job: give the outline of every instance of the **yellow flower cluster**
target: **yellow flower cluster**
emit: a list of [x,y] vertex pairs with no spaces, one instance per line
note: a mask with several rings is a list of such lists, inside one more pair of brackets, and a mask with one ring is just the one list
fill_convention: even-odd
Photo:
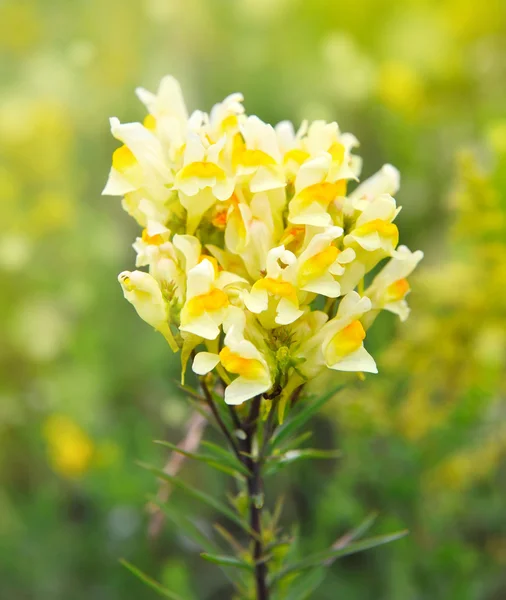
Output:
[[[399,188],[399,172],[389,164],[348,193],[348,183],[358,181],[362,160],[351,151],[359,144],[354,136],[340,131],[336,122],[304,122],[297,131],[287,120],[274,127],[244,113],[242,94],[231,94],[208,114],[198,111],[188,114],[178,82],[170,75],[162,80],[157,95],[140,88],[136,93],[149,112],[143,123],[121,124],[117,118],[111,118],[112,135],[123,144],[114,152],[105,194],[123,196],[123,207],[144,229],[133,245],[137,253],[136,267],[148,267],[148,272],[138,270],[118,275],[126,298],[133,304],[141,318],[163,334],[174,351],[182,349],[183,373],[191,356],[193,371],[202,376],[215,369],[226,384],[225,401],[236,405],[269,390],[292,390],[327,368],[344,371],[377,373],[375,362],[363,345],[367,329],[381,308],[407,318],[409,311],[405,298],[410,289],[406,279],[424,255],[398,245],[398,228],[393,222],[399,211],[393,196]],[[366,275],[384,258],[391,258],[360,295]]]

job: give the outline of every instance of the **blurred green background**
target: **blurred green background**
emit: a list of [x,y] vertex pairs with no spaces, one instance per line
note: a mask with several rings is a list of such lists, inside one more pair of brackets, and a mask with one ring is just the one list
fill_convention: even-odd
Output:
[[[506,597],[506,9],[505,0],[358,0],[354,2],[319,0],[0,0],[0,479],[0,598],[15,600],[135,600],[155,596],[117,563],[124,556],[190,600],[223,600],[231,595],[225,579],[171,523],[157,540],[148,540],[145,495],[156,491],[156,481],[134,464],[137,458],[163,466],[167,455],[151,443],[153,439],[181,440],[190,411],[175,385],[179,367],[162,338],[139,320],[121,294],[116,273],[133,265],[136,228],[115,199],[100,197],[116,144],[109,134],[108,116],[141,121],[145,113],[133,94],[137,84],[154,90],[166,72],[180,78],[189,107],[206,109],[232,91],[243,91],[247,111],[273,123],[283,119],[326,118],[360,138],[365,177],[389,161],[402,170],[400,240],[427,255],[413,282],[411,320],[400,326],[388,313],[381,316],[369,342],[381,372],[341,394],[315,422],[314,444],[344,449],[342,461],[294,468],[272,485],[286,491],[285,523],[300,521],[303,551],[325,547],[373,510],[381,511],[377,534],[408,526],[412,535],[399,542],[337,562],[314,598],[358,600],[499,600]],[[186,463],[183,474],[221,495],[227,482],[201,467]],[[215,516],[197,505],[194,512],[203,528],[209,528]],[[174,493],[175,508],[184,501]]]

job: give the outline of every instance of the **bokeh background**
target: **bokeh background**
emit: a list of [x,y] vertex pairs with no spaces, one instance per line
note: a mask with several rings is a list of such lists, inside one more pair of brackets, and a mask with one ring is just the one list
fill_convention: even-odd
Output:
[[[403,242],[427,255],[413,282],[411,319],[403,325],[382,314],[369,343],[381,372],[340,394],[314,424],[318,446],[343,448],[343,460],[294,468],[274,485],[286,490],[285,523],[300,521],[303,552],[325,547],[373,510],[381,511],[376,533],[408,527],[412,534],[403,541],[337,562],[314,598],[325,600],[499,600],[506,597],[506,5],[504,0],[360,0],[353,2],[310,0],[0,0],[0,598],[20,600],[136,600],[155,596],[117,563],[124,556],[190,600],[225,600],[231,593],[220,571],[200,560],[195,547],[169,522],[157,540],[148,540],[145,497],[156,490],[156,481],[134,463],[139,459],[162,466],[167,457],[152,439],[181,440],[190,411],[175,384],[179,369],[163,339],[138,319],[116,282],[117,272],[133,266],[135,226],[121,210],[119,199],[100,197],[115,144],[108,132],[108,116],[116,115],[123,121],[143,119],[144,113],[133,93],[138,84],[154,90],[166,72],[180,78],[189,107],[207,109],[233,90],[245,93],[247,111],[273,123],[282,119],[325,118],[358,135],[367,176],[389,161],[402,170],[399,225]],[[183,475],[222,495],[226,480],[187,462]],[[202,527],[209,527],[215,517],[202,506],[192,507]],[[184,502],[174,493],[175,511]]]

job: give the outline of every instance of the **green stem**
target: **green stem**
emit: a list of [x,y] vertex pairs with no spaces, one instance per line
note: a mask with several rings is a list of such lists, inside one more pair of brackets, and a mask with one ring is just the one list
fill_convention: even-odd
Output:
[[244,427],[246,435],[245,445],[248,456],[248,467],[251,473],[247,481],[250,512],[250,526],[255,535],[253,541],[253,557],[255,568],[256,600],[269,600],[269,592],[267,584],[267,565],[264,559],[264,545],[262,533],[262,510],[264,502],[263,497],[263,489],[261,457],[253,458],[254,448],[254,441],[258,426],[261,402],[261,396],[257,396],[252,401],[251,409]]

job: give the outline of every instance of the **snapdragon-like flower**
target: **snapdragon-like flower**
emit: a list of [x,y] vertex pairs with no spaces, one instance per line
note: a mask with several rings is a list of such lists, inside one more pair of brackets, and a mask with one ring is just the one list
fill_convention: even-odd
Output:
[[[385,165],[375,174],[358,185],[362,160],[352,151],[359,145],[354,135],[341,132],[337,123],[305,122],[297,129],[286,120],[273,127],[256,116],[245,115],[242,94],[231,94],[208,113],[187,111],[178,81],[169,76],[163,79],[156,95],[141,88],[136,92],[148,111],[142,123],[121,124],[117,118],[110,119],[112,135],[122,143],[113,155],[112,168],[103,194],[123,196],[123,208],[143,227],[133,246],[137,254],[136,266],[148,271],[123,272],[119,277],[125,295],[146,322],[165,336],[173,351],[182,350],[183,371],[189,363],[197,375],[219,379],[226,387],[224,397],[228,404],[240,404],[259,395],[279,395],[279,389],[293,390],[326,370],[377,373],[373,357],[366,351],[366,332],[380,310],[392,311],[404,320],[410,312],[405,298],[410,289],[407,279],[424,254],[399,246],[399,231],[394,221],[400,209],[393,198],[399,188],[400,174],[392,165]],[[387,259],[380,271],[374,267]]]

